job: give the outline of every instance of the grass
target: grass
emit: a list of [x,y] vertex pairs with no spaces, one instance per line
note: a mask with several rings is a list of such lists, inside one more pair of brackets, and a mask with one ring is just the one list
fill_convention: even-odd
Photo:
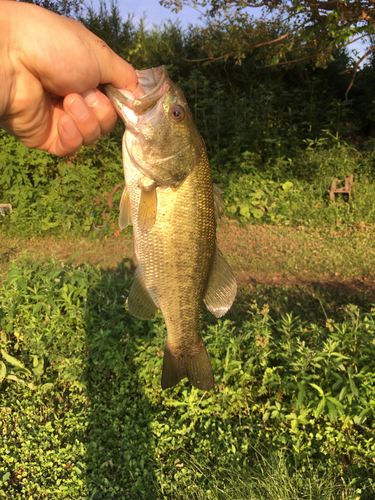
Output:
[[262,283],[262,276],[267,276],[270,281],[302,283],[331,280],[342,281],[350,279],[369,279],[373,274],[375,265],[374,260],[375,251],[374,238],[374,232],[371,226],[358,226],[350,229],[346,228],[310,228],[302,226],[295,228],[290,228],[282,226],[257,226],[243,227],[237,224],[230,223],[224,225],[218,235],[219,243],[225,253],[229,258],[234,269],[239,273],[251,275],[254,281],[259,275],[259,279]]
[[[0,326],[5,372],[0,394],[3,462],[0,466],[0,494],[5,498],[19,499],[28,498],[158,498],[271,499],[372,499],[374,495],[374,379],[373,352],[375,325],[373,294],[366,289],[371,283],[360,260],[349,257],[365,246],[372,251],[371,227],[353,233],[353,238],[336,231],[324,238],[320,230],[248,226],[225,222],[218,231],[225,254],[232,251],[230,244],[239,249],[232,262],[237,273],[257,276],[256,282],[242,283],[234,307],[224,320],[215,320],[205,311],[202,316],[202,330],[214,369],[216,389],[208,394],[190,387],[186,381],[163,393],[159,386],[166,331],[160,314],[147,323],[134,319],[123,307],[134,271],[128,233],[100,242],[77,239],[41,241],[3,240]],[[321,254],[348,255],[348,261],[337,259],[338,274],[326,282],[326,274],[311,270],[310,281],[297,269],[282,266],[294,256],[297,264]],[[257,265],[263,248],[263,268]],[[3,251],[10,242],[14,252]],[[306,281],[294,283],[300,275]]]
[[[375,247],[373,226],[358,225],[351,228],[341,227],[327,228],[291,227],[269,225],[247,226],[227,218],[218,228],[218,242],[225,256],[230,262],[238,281],[245,285],[251,284],[306,285],[322,283],[356,287],[371,290],[374,284],[373,280]],[[0,275],[6,273],[10,261],[25,258],[30,262],[52,257],[58,260],[69,260],[78,266],[85,262],[99,266],[103,269],[116,269],[119,263],[126,259],[128,269],[133,269],[135,260],[131,228],[118,235],[92,238],[80,237],[65,239],[54,237],[26,240],[21,238],[2,236],[2,244],[0,248]]]
[[188,457],[184,462],[184,466],[195,470],[196,474],[212,477],[214,484],[211,490],[205,490],[195,485],[191,485],[189,493],[185,495],[180,493],[177,484],[171,498],[192,498],[196,499],[215,498],[222,500],[319,500],[353,499],[358,498],[358,494],[344,481],[338,482],[335,474],[329,471],[317,473],[313,467],[299,470],[289,464],[282,452],[270,452],[267,456],[254,449],[251,463],[244,467],[233,465],[218,474],[207,467],[203,467],[193,459]]

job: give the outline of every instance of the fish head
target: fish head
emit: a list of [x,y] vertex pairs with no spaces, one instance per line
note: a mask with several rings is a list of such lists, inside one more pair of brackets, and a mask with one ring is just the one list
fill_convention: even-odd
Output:
[[197,163],[197,159],[205,148],[204,143],[195,124],[183,93],[169,78],[165,66],[136,72],[138,77],[138,85],[136,91],[132,93],[126,90],[116,89],[111,85],[105,85],[105,91],[126,125],[124,144],[133,163],[144,175],[155,181],[158,185],[170,187],[175,190],[192,171]]

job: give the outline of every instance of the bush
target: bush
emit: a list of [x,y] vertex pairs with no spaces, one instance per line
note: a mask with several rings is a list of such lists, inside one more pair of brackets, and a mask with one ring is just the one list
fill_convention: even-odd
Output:
[[[80,152],[69,158],[58,158],[44,152],[28,150],[18,140],[0,131],[0,141],[2,145],[0,152],[0,200],[13,205],[13,213],[0,221],[0,230],[8,234],[30,236],[44,236],[48,234],[61,235],[71,232],[73,234],[84,234],[93,229],[93,224],[107,225],[109,231],[115,227],[114,220],[118,218],[118,206],[124,182],[122,170],[121,149],[117,142],[110,137],[101,137],[95,145],[81,149]],[[108,206],[108,195],[119,184],[121,188],[110,198],[112,206]]]
[[[375,220],[375,187],[373,183],[374,153],[360,154],[351,146],[338,141],[326,148],[323,140],[316,147],[311,140],[306,150],[301,150],[292,158],[279,158],[264,165],[259,155],[248,152],[244,153],[236,168],[242,174],[216,175],[217,181],[225,189],[226,210],[228,215],[237,217],[241,221],[254,224],[267,223],[290,225],[320,226],[351,225],[360,223],[373,224]],[[335,202],[331,202],[328,194],[334,177],[344,179],[354,173],[354,182],[351,192],[351,201],[349,205],[346,195],[336,195]]]

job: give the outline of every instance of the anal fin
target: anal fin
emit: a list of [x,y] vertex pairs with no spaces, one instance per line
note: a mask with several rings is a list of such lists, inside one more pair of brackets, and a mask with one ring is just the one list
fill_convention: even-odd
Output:
[[214,258],[204,298],[204,303],[212,314],[217,318],[223,316],[230,308],[235,298],[237,290],[237,284],[234,276],[232,270],[219,249],[216,244]]
[[151,230],[154,225],[156,220],[157,210],[157,196],[156,187],[154,187],[150,190],[145,190],[141,189],[141,194],[139,207],[138,218],[139,228],[147,230]]
[[128,308],[130,313],[135,317],[139,319],[145,320],[153,318],[158,309],[152,299],[144,285],[138,273],[136,273],[127,301]]

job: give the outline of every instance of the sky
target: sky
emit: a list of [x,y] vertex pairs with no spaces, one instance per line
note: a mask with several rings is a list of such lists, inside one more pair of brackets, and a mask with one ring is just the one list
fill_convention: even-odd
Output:
[[[134,20],[136,24],[146,13],[146,22],[151,28],[153,23],[159,24],[164,20],[171,19],[173,22],[179,19],[183,27],[187,27],[189,23],[195,24],[204,24],[198,20],[200,15],[198,11],[191,7],[186,6],[178,15],[171,12],[171,10],[161,6],[158,0],[118,0],[118,4],[121,14],[124,19],[127,19],[128,13],[135,14]],[[98,9],[99,5],[99,0],[95,0],[92,2],[95,9]],[[110,5],[108,0],[106,5]]]
[[[183,27],[187,27],[189,23],[196,25],[204,25],[203,21],[199,20],[200,13],[195,9],[186,5],[176,16],[171,10],[161,6],[158,0],[118,0],[118,4],[121,14],[124,19],[127,19],[128,13],[135,14],[134,21],[136,25],[140,19],[146,15],[146,29],[147,25],[151,28],[153,24],[159,24],[164,20],[170,19],[174,22],[178,19]],[[348,46],[349,50],[356,49],[360,56],[364,55],[365,52],[364,47],[360,41]],[[93,0],[92,4],[97,11],[99,7],[99,0]],[[108,6],[111,0],[107,0],[107,4]]]

